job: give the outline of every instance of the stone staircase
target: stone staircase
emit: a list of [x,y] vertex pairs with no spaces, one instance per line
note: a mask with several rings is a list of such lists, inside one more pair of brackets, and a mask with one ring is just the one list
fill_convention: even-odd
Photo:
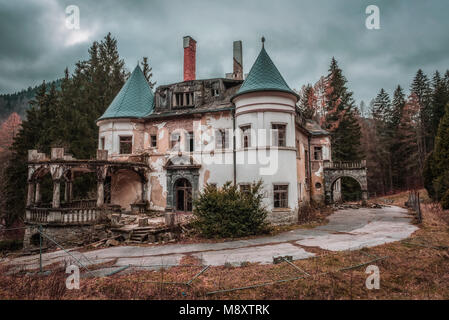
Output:
[[130,242],[142,243],[147,240],[148,240],[148,237],[154,232],[154,228],[150,227],[142,227],[134,229],[130,232],[129,238]]

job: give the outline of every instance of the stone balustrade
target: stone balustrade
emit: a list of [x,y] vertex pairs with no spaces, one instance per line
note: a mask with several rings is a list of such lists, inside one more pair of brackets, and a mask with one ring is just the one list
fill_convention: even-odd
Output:
[[366,160],[360,160],[362,161],[348,162],[338,162],[324,161],[323,164],[325,169],[357,169],[366,168]]
[[60,208],[56,209],[52,208],[26,208],[25,222],[31,224],[55,224],[74,225],[78,225],[95,224],[100,217],[102,210],[99,208]]

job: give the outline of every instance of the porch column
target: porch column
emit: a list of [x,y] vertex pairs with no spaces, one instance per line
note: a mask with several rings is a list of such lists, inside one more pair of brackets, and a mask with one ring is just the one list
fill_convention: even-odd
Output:
[[34,201],[35,183],[33,181],[29,181],[28,183],[27,200],[26,204],[27,206],[31,206],[32,205]]
[[97,207],[100,207],[104,205],[104,182],[107,176],[108,168],[107,166],[99,166],[96,168],[97,182]]
[[41,190],[40,192],[41,183],[38,181],[36,181],[35,186],[35,203],[37,204],[41,202]]
[[58,179],[54,180],[53,181],[53,193],[52,208],[59,208],[60,206],[60,180]]
[[104,180],[97,180],[97,207],[101,207],[104,203]]
[[65,187],[64,198],[65,202],[70,202],[72,198],[72,182],[70,181],[65,181]]

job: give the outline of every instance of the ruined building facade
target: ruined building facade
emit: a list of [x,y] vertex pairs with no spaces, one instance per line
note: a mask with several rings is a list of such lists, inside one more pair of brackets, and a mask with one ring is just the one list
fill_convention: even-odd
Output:
[[[266,51],[263,43],[259,54],[244,80],[242,46],[240,40],[233,43],[233,71],[222,78],[196,79],[196,41],[190,37],[184,37],[184,81],[158,87],[154,93],[138,65],[105,112],[97,121],[99,132],[97,158],[92,160],[77,160],[60,148],[54,148],[50,157],[35,150],[29,150],[27,208],[25,221],[31,225],[41,224],[48,227],[47,232],[52,232],[50,226],[63,226],[71,228],[59,232],[79,237],[80,226],[84,226],[86,235],[90,233],[105,208],[116,210],[159,213],[163,214],[189,212],[193,210],[193,200],[207,184],[220,187],[227,182],[235,183],[244,192],[253,181],[263,180],[264,203],[269,211],[268,221],[277,224],[297,222],[299,208],[313,201],[318,202],[331,201],[339,197],[340,177],[350,175],[359,182],[366,198],[366,185],[365,164],[336,164],[331,162],[331,144],[329,134],[314,122],[303,118],[297,106],[298,96],[287,84]],[[72,186],[74,178],[87,172],[95,173],[97,181],[96,199],[85,201],[73,201]],[[40,186],[43,176],[51,174],[53,182],[53,202],[47,205],[41,203]],[[360,176],[355,170],[361,170]]]
[[242,45],[240,41],[234,42],[233,73],[227,74],[226,78],[195,79],[195,62],[196,42],[190,37],[184,37],[184,81],[158,87],[153,95],[139,67],[136,67],[129,80],[97,123],[99,127],[99,149],[108,151],[108,159],[126,161],[132,157],[145,155],[150,168],[147,187],[142,198],[142,186],[139,179],[130,177],[127,171],[112,177],[111,185],[122,185],[116,193],[112,192],[111,202],[126,208],[136,201],[148,201],[150,210],[167,211],[192,211],[191,201],[206,184],[213,184],[219,187],[228,181],[234,182],[242,188],[255,181],[262,179],[264,183],[265,203],[270,211],[272,220],[294,220],[299,207],[313,199],[319,202],[324,201],[323,162],[331,160],[331,148],[329,135],[316,124],[303,119],[297,107],[298,95],[288,86],[263,47],[245,80],[243,80]]

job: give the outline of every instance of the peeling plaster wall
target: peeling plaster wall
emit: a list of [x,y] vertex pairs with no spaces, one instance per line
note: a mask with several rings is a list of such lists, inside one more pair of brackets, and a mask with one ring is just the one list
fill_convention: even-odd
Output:
[[[306,185],[306,150],[308,150],[308,136],[296,127],[293,97],[285,94],[267,94],[263,96],[251,94],[236,99],[236,128],[237,184],[250,183],[261,178],[264,182],[265,204],[269,210],[273,210],[273,184],[289,184],[288,203],[289,211],[277,214],[275,209],[272,213],[273,222],[282,216],[281,220],[290,219],[296,214],[298,207],[310,200],[309,192],[316,201],[324,201],[323,161],[312,161],[311,168],[312,178],[310,191]],[[133,154],[148,153],[151,171],[148,177],[151,185],[150,210],[164,211],[167,205],[167,178],[165,166],[169,159],[179,153],[170,151],[170,138],[173,131],[181,132],[180,148],[185,151],[188,144],[185,132],[194,132],[194,151],[190,153],[194,163],[201,164],[199,172],[199,191],[203,189],[206,183],[221,185],[228,181],[233,181],[233,140],[231,134],[228,148],[221,150],[215,150],[215,129],[233,130],[232,114],[228,111],[190,115],[180,118],[166,118],[162,120],[147,120],[146,124],[127,119],[104,120],[99,122],[100,139],[105,137],[105,147],[111,160],[127,160],[129,155],[119,155],[119,136],[124,135],[133,135]],[[112,202],[128,209],[131,203],[141,200],[142,185],[138,176],[134,177],[128,172],[113,177],[112,183],[121,186],[112,192]],[[273,123],[287,124],[286,147],[273,148],[270,130]],[[251,138],[252,146],[246,150],[242,150],[239,126],[250,124],[253,130],[266,129],[265,137],[260,136],[254,130]],[[313,145],[322,146],[324,159],[330,159],[330,137],[313,137],[311,143],[311,155],[313,159]],[[273,162],[264,165],[256,164],[255,159],[266,161],[276,152],[276,164],[268,171]],[[157,135],[157,147],[151,147],[151,135]],[[318,189],[314,186],[318,182],[323,186]],[[261,174],[261,168],[265,168],[265,174]]]
[[105,144],[104,149],[108,151],[108,156],[110,159],[121,160],[127,160],[128,155],[120,155],[120,136],[132,136],[132,154],[138,154],[144,152],[144,142],[149,139],[144,139],[144,125],[141,123],[135,123],[128,119],[119,119],[117,120],[104,120],[99,122],[99,138],[98,145],[100,148],[101,142],[101,138],[105,138]]
[[308,138],[305,133],[298,129],[296,129],[296,138],[297,158],[296,160],[297,164],[297,168],[296,175],[298,187],[298,191],[299,207],[308,203],[310,198],[307,183],[306,161],[309,161],[306,158],[306,151],[308,151]]
[[[311,189],[312,199],[318,202],[322,202],[325,200],[324,179],[324,166],[323,161],[331,161],[331,144],[329,136],[320,136],[318,137],[312,137],[311,142],[311,171],[312,169]],[[322,147],[322,154],[323,160],[314,160],[314,146],[318,147]],[[321,187],[317,188],[319,184]]]
[[138,174],[134,172],[127,170],[119,170],[116,174],[112,175],[111,180],[111,200],[112,204],[116,204],[121,206],[126,210],[131,210],[130,204],[137,202],[142,200],[142,187],[141,180]]

